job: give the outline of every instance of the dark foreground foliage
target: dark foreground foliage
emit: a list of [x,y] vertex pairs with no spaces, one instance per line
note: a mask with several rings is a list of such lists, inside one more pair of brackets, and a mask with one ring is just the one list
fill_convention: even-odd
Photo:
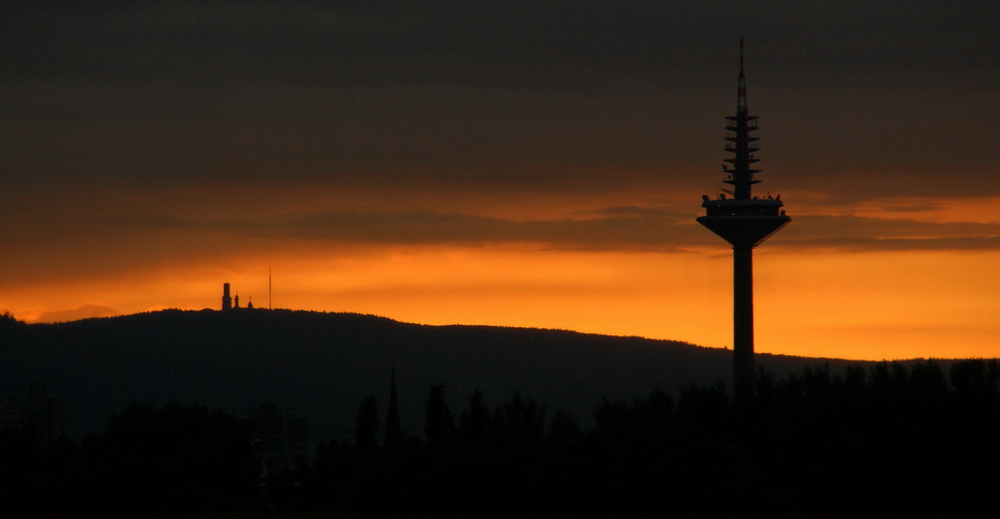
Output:
[[246,440],[230,416],[196,407],[134,405],[113,418],[104,433],[81,443],[39,448],[26,431],[5,431],[0,448],[0,497],[22,516],[79,515],[87,511],[109,516],[212,517],[518,517],[581,515],[607,517],[995,517],[999,512],[995,495],[1000,478],[1000,373],[996,360],[956,362],[947,373],[931,360],[911,367],[887,363],[835,373],[823,367],[777,379],[761,372],[752,398],[734,403],[722,387],[683,386],[673,394],[660,390],[629,401],[603,400],[593,409],[594,426],[584,431],[573,417],[559,411],[550,415],[543,404],[517,394],[491,408],[476,391],[460,413],[449,410],[442,385],[430,389],[423,438],[405,436],[386,447],[372,428],[372,401],[363,402],[356,441],[328,442],[319,448],[309,468],[256,481]]
[[4,431],[0,439],[0,497],[5,506],[5,517],[68,517],[73,516],[112,517],[223,517],[247,513],[257,500],[257,470],[251,459],[250,438],[239,426],[234,416],[197,405],[191,406],[172,403],[161,407],[149,404],[134,403],[110,418],[104,432],[90,436],[78,445],[65,441],[42,449],[31,431]]

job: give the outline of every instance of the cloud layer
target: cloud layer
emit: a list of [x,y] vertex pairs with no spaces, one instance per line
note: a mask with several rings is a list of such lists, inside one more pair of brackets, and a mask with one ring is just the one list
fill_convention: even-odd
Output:
[[[857,201],[864,191],[902,190],[911,196],[956,189],[969,196],[973,178],[994,170],[986,128],[1000,113],[991,99],[1000,76],[996,10],[990,2],[964,2],[962,8],[931,1],[892,4],[775,1],[751,7],[716,1],[694,3],[434,2],[314,3],[180,1],[138,4],[15,3],[3,16],[4,80],[0,81],[5,181],[17,183],[73,183],[84,177],[109,182],[202,185],[217,181],[306,185],[322,181],[371,189],[540,187],[552,190],[604,190],[620,184],[695,187],[720,159],[721,117],[733,108],[737,35],[747,36],[751,103],[763,115],[766,168],[789,189],[822,188]],[[945,170],[964,182],[942,182]]]
[[[327,251],[355,247],[401,247],[444,246],[479,247],[499,245],[523,247],[530,250],[623,251],[671,253],[724,250],[726,244],[694,222],[695,204],[685,212],[674,206],[649,207],[622,206],[582,212],[555,219],[526,219],[424,210],[398,211],[323,211],[278,214],[274,216],[212,219],[134,214],[62,220],[44,227],[16,226],[6,228],[1,235],[9,246],[2,255],[13,283],[78,275],[109,275],[113,273],[146,269],[156,265],[198,263],[229,255],[247,255],[257,251]],[[905,251],[1000,251],[1000,223],[938,222],[846,215],[792,215],[794,222],[766,243],[766,248],[799,251],[835,250],[843,253]]]

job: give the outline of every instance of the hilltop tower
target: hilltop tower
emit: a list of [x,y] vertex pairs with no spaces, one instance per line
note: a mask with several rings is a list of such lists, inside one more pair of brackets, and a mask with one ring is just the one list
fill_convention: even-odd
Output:
[[230,295],[230,283],[223,283],[222,309],[223,311],[232,310],[232,299]]
[[723,170],[726,175],[723,182],[732,186],[732,190],[722,188],[716,200],[703,195],[703,205],[707,215],[697,218],[698,222],[730,243],[733,247],[734,269],[734,394],[738,396],[752,389],[754,370],[753,287],[752,262],[752,250],[790,221],[782,207],[781,198],[752,196],[751,187],[761,181],[753,178],[760,170],[752,167],[758,160],[754,154],[759,151],[758,137],[751,136],[758,127],[757,116],[749,115],[747,107],[743,51],[743,38],[740,42],[740,64],[736,115],[726,117],[727,144],[724,150],[734,155],[724,161]]

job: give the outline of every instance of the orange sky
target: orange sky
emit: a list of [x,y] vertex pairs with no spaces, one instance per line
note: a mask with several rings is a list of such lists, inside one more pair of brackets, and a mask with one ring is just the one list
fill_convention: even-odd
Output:
[[[273,303],[275,307],[371,313],[410,322],[433,324],[489,324],[569,329],[589,332],[682,340],[711,347],[731,346],[731,260],[728,246],[691,221],[689,232],[706,234],[704,241],[680,250],[576,250],[532,242],[429,244],[337,244],[297,241],[257,254],[245,244],[220,257],[213,254],[207,262],[197,257],[180,265],[168,261],[124,273],[47,283],[43,280],[4,290],[0,305],[24,320],[62,320],[167,308],[218,308],[222,282],[230,282],[243,299],[267,307],[267,266],[273,270]],[[998,251],[802,249],[795,237],[809,235],[809,220],[803,217],[755,250],[757,350],[762,352],[859,359],[996,356],[1000,324],[996,311],[1000,277],[991,271],[1000,259]],[[956,201],[922,214],[905,213],[905,218],[942,222],[970,220],[967,209]],[[984,224],[1000,213],[998,199],[980,200]],[[874,212],[867,217],[893,216]]]
[[793,222],[758,248],[755,257],[757,351],[855,359],[1000,356],[1000,170],[996,164],[996,85],[1000,84],[1000,13],[991,1],[965,2],[962,9],[927,0],[899,4],[826,2],[682,3],[649,0],[568,10],[561,2],[529,2],[516,9],[490,2],[299,4],[272,1],[216,4],[184,1],[109,5],[98,13],[83,3],[22,4],[3,13],[4,74],[0,82],[0,309],[28,321],[55,321],[167,308],[217,308],[223,281],[265,306],[268,267],[272,268],[276,307],[372,313],[410,322],[531,326],[674,339],[720,348],[731,343],[731,257],[726,243],[696,223],[702,195],[719,193],[725,117],[735,110],[738,38],[745,36],[749,110],[760,117],[762,183],[753,192],[780,194]]

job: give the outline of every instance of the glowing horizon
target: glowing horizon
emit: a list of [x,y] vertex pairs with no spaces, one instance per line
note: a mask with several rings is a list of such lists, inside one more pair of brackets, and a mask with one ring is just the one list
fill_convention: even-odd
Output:
[[[537,327],[680,341],[711,347],[731,346],[731,261],[728,247],[704,247],[684,252],[542,250],[532,245],[375,247],[339,257],[289,257],[273,262],[274,308],[375,314],[406,322]],[[869,252],[831,255],[828,251],[792,252],[773,243],[758,248],[755,262],[757,352],[861,360],[923,358],[995,357],[995,336],[1000,332],[992,311],[992,293],[980,291],[981,273],[1000,260],[1000,252]],[[258,308],[267,308],[267,267],[250,256],[227,266],[203,266],[186,272],[182,268],[141,271],[118,281],[32,286],[20,294],[7,294],[6,310],[29,323],[117,315],[170,308],[193,310],[219,308],[222,282],[230,282],[244,306],[252,300]],[[10,307],[9,296],[37,304]],[[76,304],[81,294],[103,294]]]

